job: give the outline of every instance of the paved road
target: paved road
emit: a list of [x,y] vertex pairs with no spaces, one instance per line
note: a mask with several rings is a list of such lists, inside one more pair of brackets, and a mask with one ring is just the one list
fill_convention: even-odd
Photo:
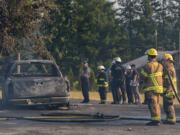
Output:
[[[42,135],[40,134],[47,135],[85,135],[142,135],[140,134],[148,135],[179,135],[180,129],[180,123],[178,123],[174,126],[161,124],[159,127],[149,127],[144,124],[148,121],[128,120],[121,120],[106,122],[83,123],[71,123],[39,122],[24,120],[8,119],[10,120],[0,120],[0,135]],[[23,116],[24,117],[34,116],[38,116],[43,113],[58,112],[68,112],[85,113],[89,113],[93,114],[99,112],[106,114],[111,114],[118,115],[121,117],[147,118],[149,118],[149,113],[147,109],[147,106],[143,105],[109,105],[111,104],[104,105],[100,105],[96,103],[85,105],[78,105],[72,106],[70,110],[49,110],[41,109],[37,110],[33,109],[10,109],[0,110],[0,117],[10,116],[17,117]],[[180,106],[176,106],[176,110],[179,122],[180,120]],[[162,115],[163,119],[166,116]]]

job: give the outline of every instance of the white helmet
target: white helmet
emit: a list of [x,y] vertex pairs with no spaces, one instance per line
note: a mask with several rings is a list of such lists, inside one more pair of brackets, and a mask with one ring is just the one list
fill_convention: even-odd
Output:
[[99,65],[101,66],[98,66],[98,70],[105,70],[105,67],[103,65]]
[[130,65],[126,65],[126,69],[129,70],[131,70],[131,66]]
[[121,58],[120,57],[116,57],[115,59],[114,57],[115,62],[122,62]]
[[112,65],[115,64],[115,60],[113,58],[112,64],[111,62]]

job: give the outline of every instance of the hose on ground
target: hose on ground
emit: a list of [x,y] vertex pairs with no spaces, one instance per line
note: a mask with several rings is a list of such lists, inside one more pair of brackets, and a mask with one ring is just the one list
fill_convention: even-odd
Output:
[[84,114],[70,113],[66,114],[68,113],[59,113],[59,115],[57,114],[43,114],[40,116],[24,117],[10,117],[6,116],[2,117],[0,115],[0,120],[7,120],[11,119],[22,120],[30,120],[34,121],[49,122],[105,122],[118,120],[120,119],[118,115],[105,115],[101,113],[97,113],[93,115],[91,114]]
[[[130,117],[121,117],[117,115],[105,115],[101,113],[97,113],[93,115],[92,114],[68,113],[56,113],[52,114],[42,114],[41,116],[23,117],[14,117],[4,116],[0,116],[0,121],[13,120],[11,119],[20,120],[28,120],[40,122],[58,122],[75,123],[80,123],[97,122],[102,122],[119,121],[123,120],[132,121],[148,121],[152,120],[150,118],[146,118]],[[180,120],[175,121],[178,123],[180,123]],[[75,117],[70,117],[70,116],[74,116]],[[82,118],[79,117],[82,116]],[[164,121],[163,119],[162,121]]]

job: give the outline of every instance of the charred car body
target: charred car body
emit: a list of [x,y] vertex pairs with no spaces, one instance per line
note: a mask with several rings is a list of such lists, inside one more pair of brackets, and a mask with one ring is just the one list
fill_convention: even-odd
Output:
[[9,66],[7,74],[5,78],[2,94],[2,103],[5,105],[59,105],[69,105],[69,87],[67,82],[64,78],[58,67],[53,61],[47,60],[22,60],[18,61],[13,61]]

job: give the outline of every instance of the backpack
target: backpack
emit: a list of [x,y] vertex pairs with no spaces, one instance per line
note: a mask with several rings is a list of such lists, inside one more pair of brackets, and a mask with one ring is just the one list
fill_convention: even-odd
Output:
[[120,65],[114,65],[114,67],[112,67],[112,74],[113,78],[118,80],[122,82],[123,81],[125,80],[125,72],[124,68]]

